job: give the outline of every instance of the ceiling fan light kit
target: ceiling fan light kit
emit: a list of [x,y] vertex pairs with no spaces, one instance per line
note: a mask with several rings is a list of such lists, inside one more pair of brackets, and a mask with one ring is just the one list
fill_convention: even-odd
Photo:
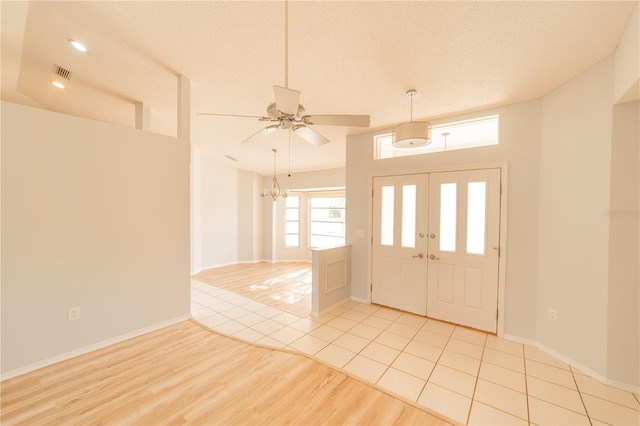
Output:
[[431,125],[429,122],[419,121],[413,121],[413,116],[412,108],[413,100],[417,95],[417,91],[412,89],[406,92],[406,96],[410,98],[411,118],[410,122],[400,124],[393,129],[392,146],[400,148],[413,148],[427,145],[431,143]]

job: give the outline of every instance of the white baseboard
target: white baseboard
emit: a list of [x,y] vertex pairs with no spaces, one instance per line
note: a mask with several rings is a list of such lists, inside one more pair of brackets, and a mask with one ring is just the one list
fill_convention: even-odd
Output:
[[354,301],[365,304],[370,304],[370,300],[360,298],[352,296],[349,298],[353,301]]
[[90,345],[49,358],[2,374],[0,380],[3,381],[53,364],[109,346],[168,326],[190,319],[191,313],[184,315],[127,333]]
[[640,391],[640,387],[625,383],[612,380],[598,373],[568,357],[547,347],[539,342],[511,335],[505,334],[502,337],[508,340],[518,343],[526,344],[537,348],[565,363],[579,370],[589,376],[603,383],[620,389],[638,394]]

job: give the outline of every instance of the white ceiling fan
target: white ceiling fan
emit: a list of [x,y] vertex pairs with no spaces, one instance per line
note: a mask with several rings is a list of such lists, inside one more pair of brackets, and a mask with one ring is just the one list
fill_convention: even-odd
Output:
[[288,88],[288,2],[285,0],[285,87],[273,85],[275,101],[267,107],[267,116],[261,116],[206,113],[201,113],[197,115],[255,118],[261,121],[273,123],[245,139],[242,143],[252,142],[279,129],[292,131],[313,145],[320,146],[330,142],[327,138],[312,129],[309,125],[327,125],[338,126],[369,127],[371,118],[367,115],[305,115],[305,108],[299,103],[301,92]]

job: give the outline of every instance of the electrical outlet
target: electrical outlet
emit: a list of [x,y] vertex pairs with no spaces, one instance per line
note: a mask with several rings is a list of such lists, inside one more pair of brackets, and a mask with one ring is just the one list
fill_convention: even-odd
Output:
[[551,321],[556,322],[557,320],[557,310],[555,309],[550,307],[549,309],[548,307],[548,319]]
[[356,231],[355,234],[356,238],[365,238],[365,231]]
[[80,317],[80,308],[78,307],[70,307],[68,311],[68,320],[78,320]]

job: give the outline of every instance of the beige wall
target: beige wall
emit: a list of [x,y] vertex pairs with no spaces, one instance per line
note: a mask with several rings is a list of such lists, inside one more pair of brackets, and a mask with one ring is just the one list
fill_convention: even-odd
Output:
[[640,105],[638,101],[613,106],[613,131],[611,165],[611,192],[609,228],[609,252],[607,348],[607,377],[619,382],[630,382],[629,378],[635,378],[635,383],[640,384],[640,311],[640,275],[638,258],[640,254],[639,242],[640,222],[639,212],[640,208],[640,159]]
[[[609,251],[609,220],[605,213],[609,206],[610,196],[612,111],[613,95],[613,57],[608,57],[543,98],[540,170],[540,236],[538,298],[538,341],[544,345],[604,376],[606,372],[608,255]],[[549,307],[557,310],[557,322],[546,319]]]
[[[189,146],[175,138],[153,134],[3,102],[2,107],[2,307],[2,376],[63,355],[189,316]],[[68,308],[80,306],[81,318],[75,321],[67,320]]]

